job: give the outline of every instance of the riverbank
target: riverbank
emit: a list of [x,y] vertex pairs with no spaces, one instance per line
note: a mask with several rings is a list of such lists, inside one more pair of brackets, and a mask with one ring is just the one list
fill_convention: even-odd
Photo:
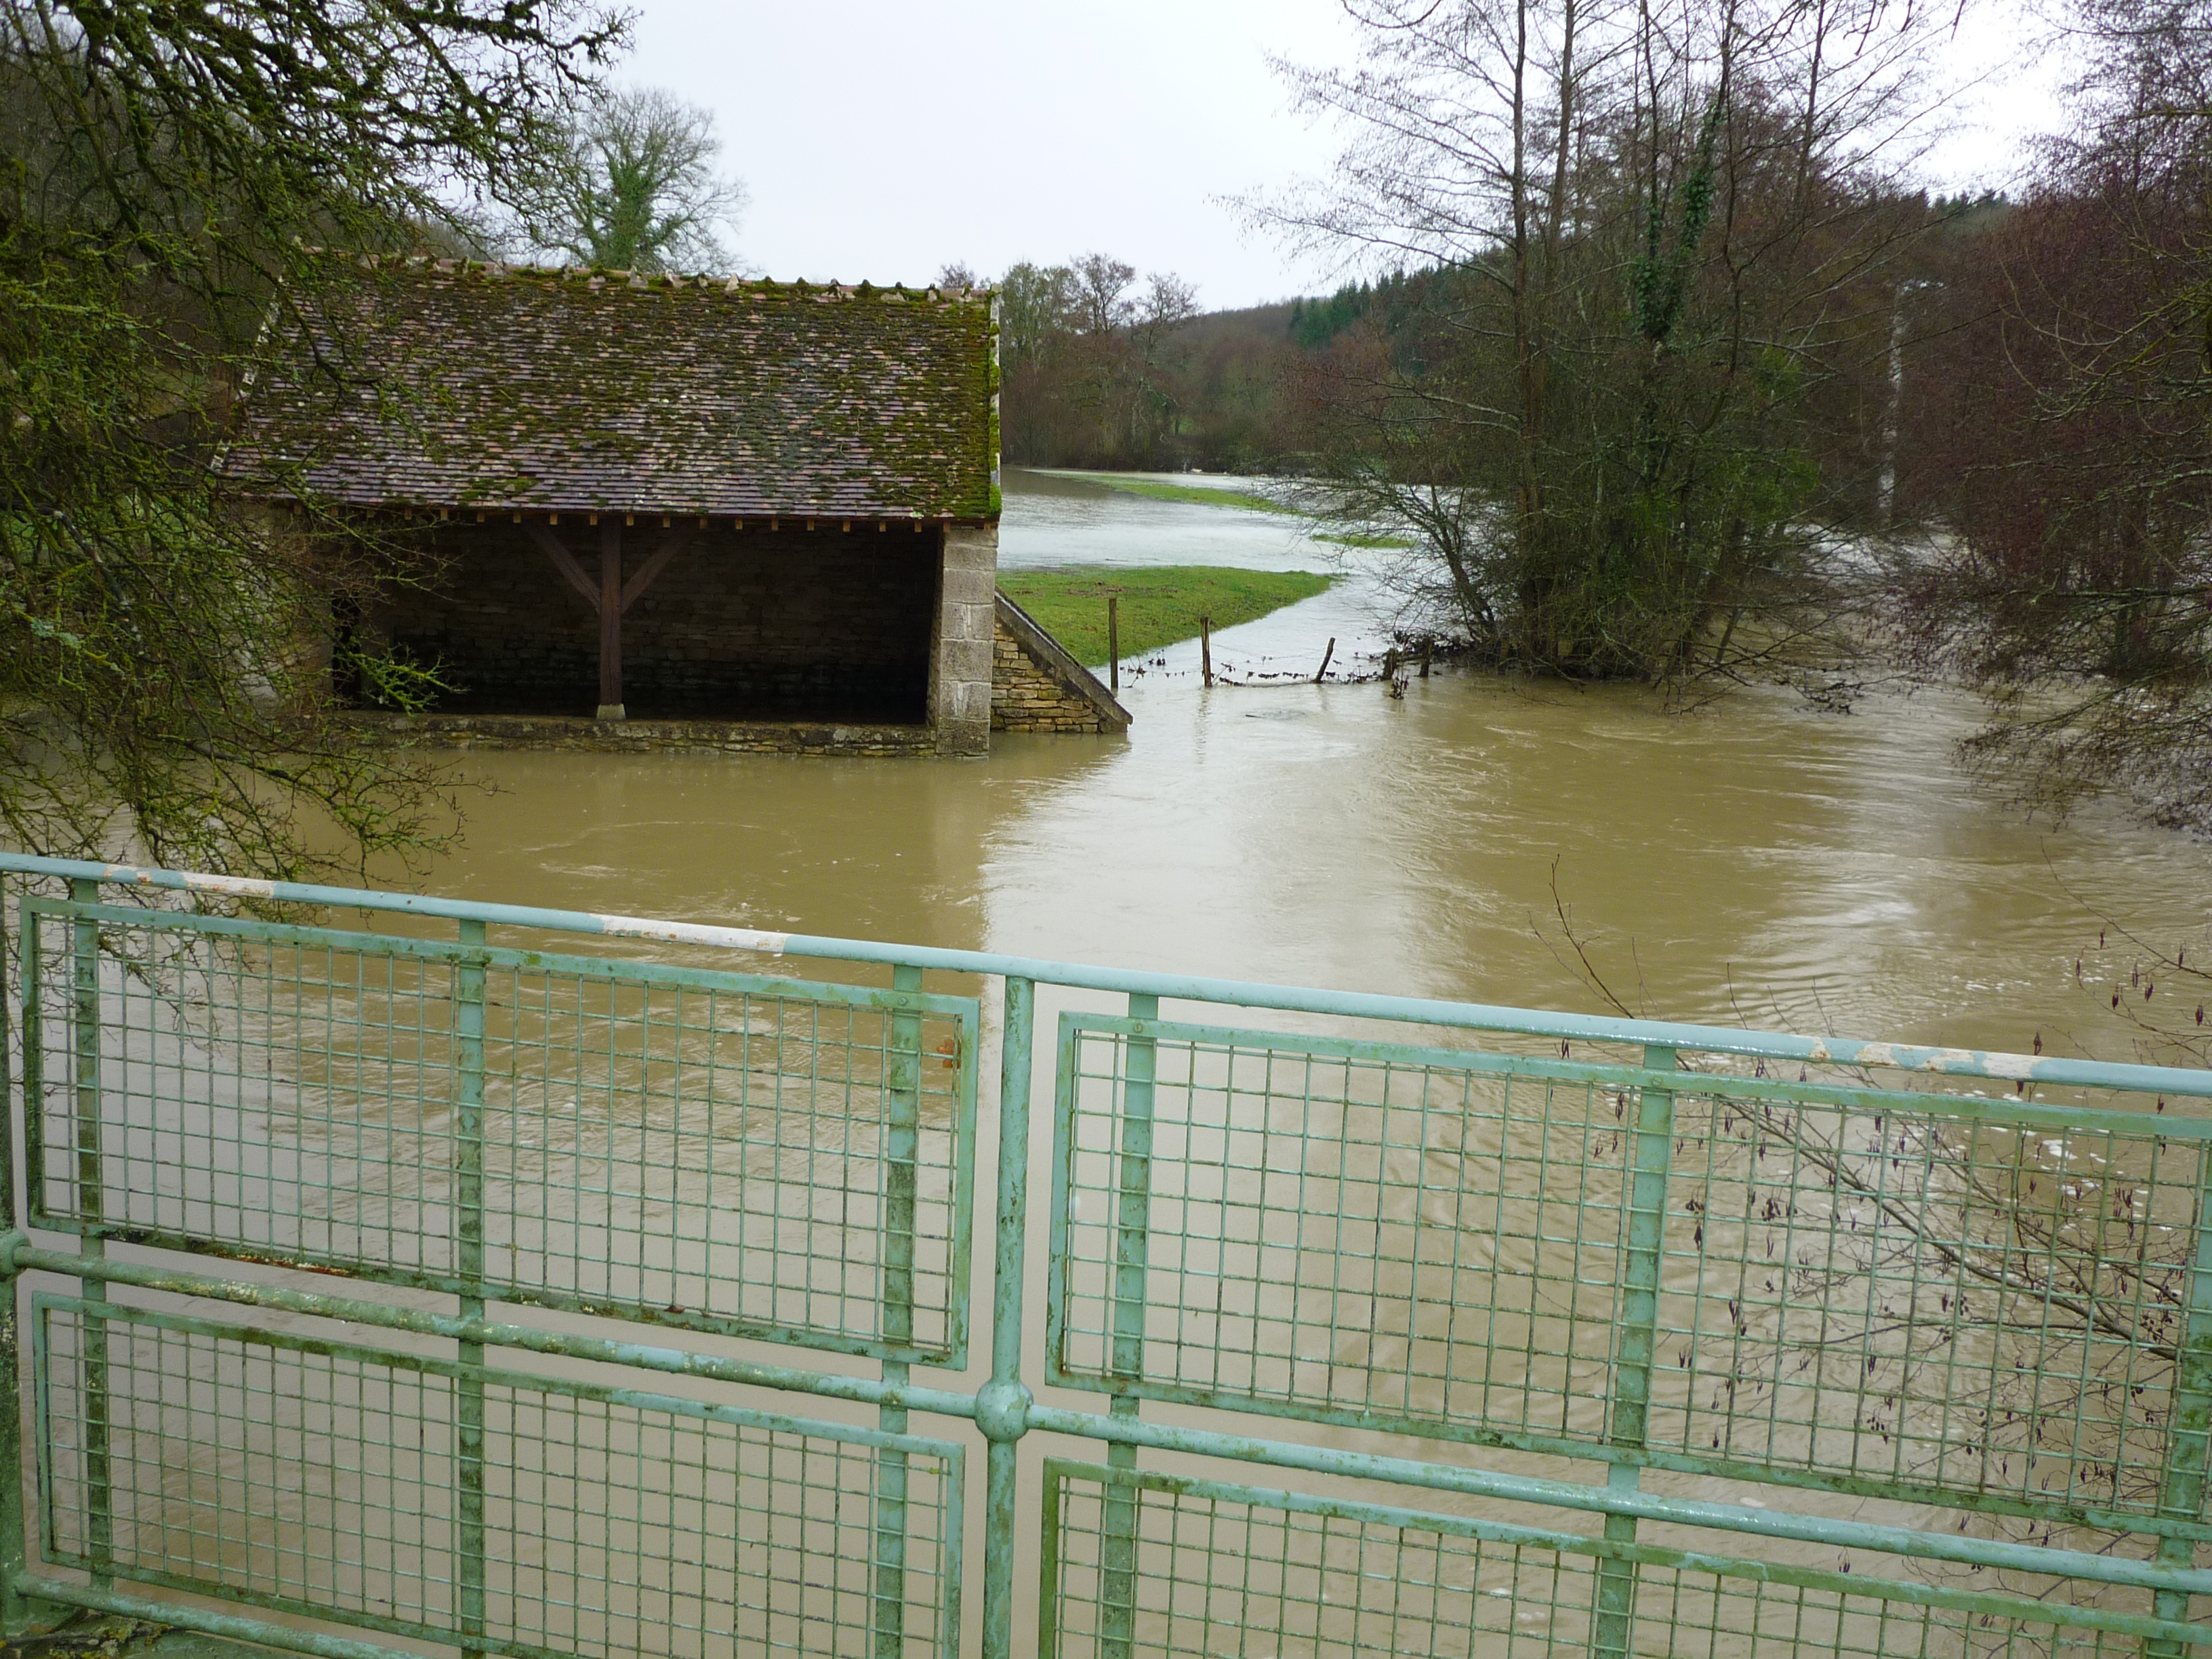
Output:
[[999,586],[1085,665],[1104,665],[1109,659],[1107,600],[1116,601],[1119,653],[1124,659],[1198,636],[1201,617],[1217,630],[1248,623],[1329,591],[1336,577],[1303,571],[1262,572],[1206,566],[1168,566],[1140,569],[1077,566],[1052,570],[1001,573]]
[[1045,475],[1089,480],[1107,489],[1149,500],[1217,507],[1225,507],[1298,516],[1300,508],[1252,486],[1249,481],[1224,479],[1218,483],[1191,483],[1151,475],[1060,471]]

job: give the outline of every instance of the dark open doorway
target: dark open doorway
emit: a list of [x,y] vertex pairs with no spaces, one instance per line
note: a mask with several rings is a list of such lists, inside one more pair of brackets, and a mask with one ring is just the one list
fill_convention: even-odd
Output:
[[[694,529],[681,526],[593,526],[573,514],[558,522],[453,524],[436,533],[420,586],[393,590],[369,623],[422,663],[434,663],[449,690],[437,700],[438,713],[589,716],[618,706],[628,718],[925,724],[941,538],[936,530],[866,525]],[[619,633],[607,627],[608,597],[615,598]],[[601,563],[611,543],[616,563]]]

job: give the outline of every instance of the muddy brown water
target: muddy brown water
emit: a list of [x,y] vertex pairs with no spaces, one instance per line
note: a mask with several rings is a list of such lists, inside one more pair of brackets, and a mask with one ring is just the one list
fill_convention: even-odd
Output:
[[[1553,911],[1553,877],[1601,975],[1626,1002],[1660,1018],[2022,1049],[2033,1045],[2129,1058],[2131,1034],[2073,975],[2103,916],[2186,944],[2212,913],[2212,847],[2095,806],[2060,824],[2032,820],[1968,787],[1951,757],[1978,711],[1961,694],[1872,692],[1847,716],[1820,712],[1786,689],[1758,688],[1685,715],[1632,689],[1547,686],[1440,669],[1394,702],[1375,684],[1202,689],[1190,642],[1123,689],[1135,722],[1126,739],[999,736],[988,760],[856,762],[757,757],[467,756],[461,769],[498,793],[469,799],[466,843],[424,873],[426,888],[465,896],[1533,1007],[1607,1011],[1571,963]],[[1328,568],[1335,556],[1280,517],[1119,496],[1079,479],[1011,472],[1003,552],[1006,564],[1218,562]],[[1314,671],[1332,635],[1340,659],[1381,648],[1381,620],[1355,556],[1337,591],[1215,636],[1216,659],[1236,672]]]
[[[1559,923],[1563,904],[1596,971],[1638,1011],[1675,1020],[2134,1058],[2132,1033],[2074,967],[2108,919],[2184,944],[2203,933],[2212,849],[2100,808],[2048,825],[1972,793],[1950,763],[1977,711],[1957,694],[1874,692],[1841,716],[1770,687],[1681,715],[1635,690],[1532,685],[1441,668],[1395,700],[1375,683],[1202,687],[1190,645],[1128,669],[1127,738],[1000,738],[984,762],[470,754],[467,839],[420,882],[455,896],[1505,1005],[1605,1012]],[[1358,1152],[1341,1130],[1407,1083],[1346,1084],[1325,1109],[1222,1093],[1217,1124],[1188,1092],[1175,1130],[1194,1167],[1212,1160],[1157,1224],[1182,1229],[1174,1296],[1215,1298],[1180,1328],[1195,1366],[1233,1348],[1279,1391],[1307,1364],[1382,1407],[1424,1391],[1588,1433],[1604,1356],[1576,1342],[1575,1284],[1611,1280],[1623,1208],[1618,1127],[1599,1094],[1536,1103],[1518,1121],[1480,1092]],[[696,1428],[653,1443],[605,1411],[494,1400],[493,1461],[527,1471],[500,1501],[544,1505],[541,1477],[564,1479],[560,1536],[535,1538],[507,1587],[550,1646],[652,1647],[720,1601],[750,1609],[702,1654],[810,1626],[836,1652],[868,1646],[865,1580],[803,1585],[767,1498],[782,1454],[766,1438]],[[197,1516],[240,1510],[214,1553],[240,1572],[262,1571],[305,1528],[300,1573],[368,1612],[451,1613],[445,1535],[342,1539],[338,1510],[367,1501],[375,1527],[453,1475],[434,1451],[316,1490],[269,1462],[270,1435],[445,1431],[422,1386],[329,1376],[306,1417],[141,1474],[171,1507],[152,1547],[186,1557]],[[1279,517],[1116,495],[1087,480],[1012,474],[1005,562],[1344,568],[1336,591],[1214,637],[1215,662],[1233,676],[1311,674],[1332,636],[1340,664],[1382,649],[1383,623],[1368,574]],[[1275,1621],[1264,1652],[1375,1651],[1377,1613],[1320,1602],[1377,1595],[1371,1569],[1328,1589],[1327,1567],[1395,1547],[1358,1529],[1270,1531],[1209,1514],[1216,1547],[1304,1564],[1316,1601],[1156,1609],[1139,1623],[1139,1650],[1235,1651],[1237,1618]],[[1590,1583],[1510,1553],[1443,1550],[1405,1570],[1394,1617],[1463,1627],[1439,1652],[1586,1647]],[[1335,1227],[1291,1226],[1236,1269],[1200,1212],[1254,1202],[1261,1170],[1282,1166]],[[669,1224],[672,1272],[715,1236],[678,1224],[698,1200],[680,1146],[630,1225]],[[1365,1324],[1346,1323],[1338,1260],[1352,1189],[1365,1192],[1356,1250],[1412,1264],[1364,1282]],[[770,1204],[766,1247],[827,1258],[839,1223]],[[284,1130],[282,1178],[333,1179],[332,1125]],[[179,1352],[146,1365],[197,1366],[250,1407],[274,1375]],[[199,1127],[243,1146],[242,1105],[280,1121],[301,1108],[209,1098]],[[740,1007],[702,1026],[704,1044],[776,1030],[780,1014]],[[1377,1431],[1276,1426],[1285,1436],[1403,1454],[1409,1444]],[[1510,1171],[1578,1145],[1593,1161],[1579,1186]],[[866,1497],[866,1459],[823,1475],[831,1518]],[[969,1496],[969,1636],[981,1587],[979,1446]],[[1461,1301],[1486,1307],[1489,1340],[1437,1348]],[[1759,1267],[1748,1200],[1726,1231],[1748,1285]],[[745,1176],[811,1167],[811,1151],[771,1139]],[[1101,1190],[1072,1206],[1095,1255],[1111,1256]],[[666,1583],[601,1590],[670,1553],[699,1556]],[[1408,1239],[1435,1226],[1478,1243],[1436,1267]],[[1094,1284],[1071,1312],[1096,1364],[1104,1312]],[[1034,1527],[1024,1525],[1018,1629],[1035,1620]],[[1662,1290],[1695,1303],[1699,1265],[1676,1250]],[[494,1123],[520,1123],[531,1097],[494,1079]],[[975,1261],[977,1383],[988,1296],[988,1226]],[[1510,1468],[1589,1479],[1592,1465],[1497,1455]],[[1031,1252],[1030,1347],[1041,1352],[1042,1250]],[[1773,1502],[1908,1520],[1910,1513],[1768,1493]],[[1873,1304],[1864,1280],[1829,1310],[1843,1330]],[[1942,1446],[1933,1396],[1905,1403],[1928,1444]],[[1046,1136],[1032,1177],[1036,1238],[1042,1240]],[[1978,1372],[2001,1370],[1985,1334],[1962,1348]],[[1714,1482],[1659,1476],[1666,1490],[1729,1496]],[[1778,1328],[1789,1296],[1770,1285],[1760,1322]],[[1741,1631],[1705,1642],[1713,1653],[1759,1650]],[[727,1478],[740,1500],[720,1508],[697,1484]],[[1802,1158],[1775,1192],[1820,1187]],[[872,1158],[873,1140],[845,1127],[830,1133]],[[1431,1507],[1478,1515],[1494,1509],[1431,1496]],[[1070,1001],[1105,1001],[1046,996],[1040,1033]],[[1230,1062],[1184,1055],[1189,1079]],[[544,1147],[511,1166],[526,1187]],[[763,1393],[769,1409],[816,1408]]]

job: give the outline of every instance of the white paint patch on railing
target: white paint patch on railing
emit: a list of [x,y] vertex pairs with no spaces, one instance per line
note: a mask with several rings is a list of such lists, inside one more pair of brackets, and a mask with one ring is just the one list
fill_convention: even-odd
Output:
[[790,935],[783,933],[647,919],[611,915],[595,915],[606,934],[763,952],[775,955],[783,955]]
[[277,897],[277,884],[265,879],[227,876],[201,872],[179,872],[179,879],[164,882],[156,878],[169,873],[125,866],[104,866],[102,879],[142,885],[179,885],[188,890],[212,891],[235,896],[274,899]]

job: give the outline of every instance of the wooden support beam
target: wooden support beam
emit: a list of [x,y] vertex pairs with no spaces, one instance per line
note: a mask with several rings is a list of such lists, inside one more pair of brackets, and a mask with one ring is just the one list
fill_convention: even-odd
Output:
[[638,600],[668,565],[696,535],[696,528],[687,526],[675,530],[662,538],[658,547],[643,565],[624,580],[620,595],[620,607],[624,613]]
[[597,612],[599,607],[599,589],[549,526],[532,521],[525,526],[526,532],[570,584]]
[[627,718],[623,699],[622,659],[622,617],[623,610],[622,526],[611,515],[600,527],[600,579],[598,605],[600,624],[599,659],[599,703],[595,718],[601,720],[620,720]]

